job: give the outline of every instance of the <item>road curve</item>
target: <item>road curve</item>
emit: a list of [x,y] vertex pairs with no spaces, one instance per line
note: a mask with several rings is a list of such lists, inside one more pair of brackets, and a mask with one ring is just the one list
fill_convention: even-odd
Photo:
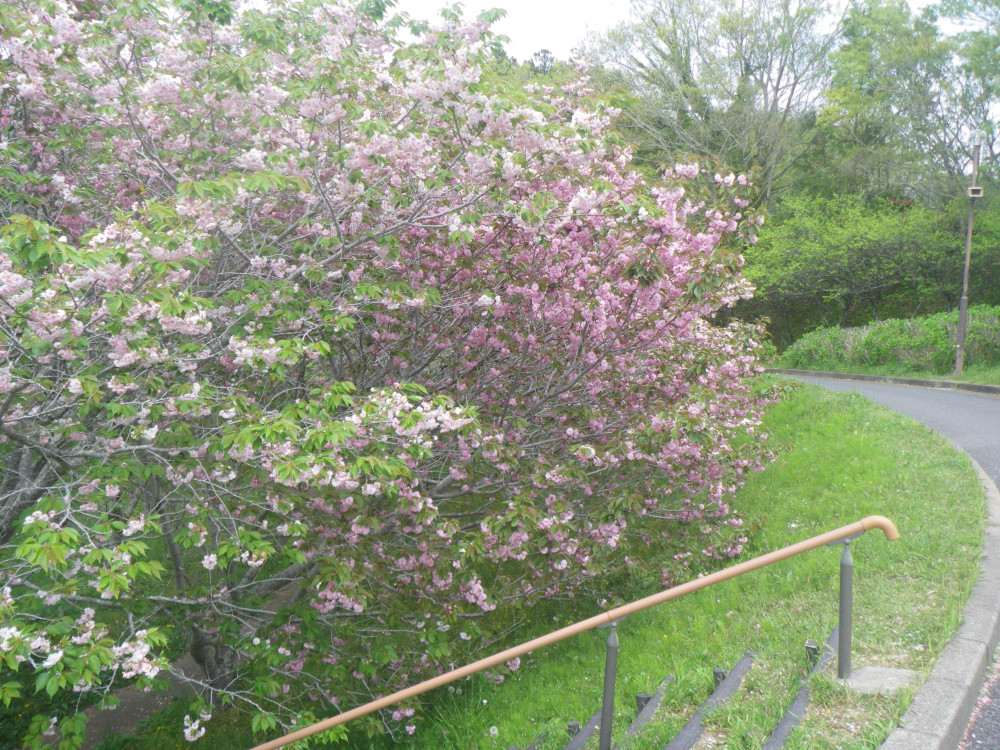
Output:
[[931,674],[913,701],[902,721],[883,746],[883,750],[952,750],[957,747],[983,750],[1000,748],[1000,683],[988,685],[989,700],[980,703],[969,723],[985,670],[986,658],[994,653],[1000,631],[1000,532],[997,528],[997,510],[1000,505],[995,486],[1000,483],[1000,397],[967,391],[807,376],[797,373],[794,378],[835,391],[854,392],[923,423],[961,448],[975,461],[991,483],[984,478],[987,494],[992,495],[990,523],[987,528],[980,576],[964,611],[962,626],[939,657]]

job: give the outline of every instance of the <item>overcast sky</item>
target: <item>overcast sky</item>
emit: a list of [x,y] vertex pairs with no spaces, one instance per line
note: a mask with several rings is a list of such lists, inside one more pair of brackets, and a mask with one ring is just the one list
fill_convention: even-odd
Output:
[[[493,26],[495,31],[510,38],[507,48],[508,53],[520,61],[528,60],[536,52],[546,48],[559,59],[568,60],[573,50],[584,41],[589,33],[605,31],[627,19],[630,5],[629,0],[461,0],[465,15],[472,17],[487,9],[502,8],[507,11],[507,17]],[[455,0],[397,0],[395,8],[417,18],[429,20],[437,18],[440,8],[454,4]],[[934,0],[907,0],[912,8],[919,9],[931,4]],[[959,29],[954,23],[943,23],[945,33],[954,33]]]
[[[463,0],[464,15],[474,17],[483,10],[500,7],[507,11],[507,16],[492,27],[496,32],[511,38],[506,46],[508,53],[520,61],[528,60],[537,50],[548,49],[557,58],[565,60],[570,58],[572,50],[583,42],[588,33],[605,31],[628,17],[629,0]],[[448,0],[398,0],[394,8],[419,19],[436,19],[439,9],[453,4]]]

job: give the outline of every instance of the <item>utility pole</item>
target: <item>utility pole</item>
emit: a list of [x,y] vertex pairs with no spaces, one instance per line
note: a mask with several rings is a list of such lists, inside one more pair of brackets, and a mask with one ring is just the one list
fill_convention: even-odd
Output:
[[954,370],[951,377],[958,377],[963,373],[964,359],[964,352],[968,326],[968,291],[970,270],[974,207],[975,200],[982,197],[982,188],[976,185],[981,145],[985,135],[981,131],[977,131],[974,136],[974,141],[972,149],[972,170],[970,187],[968,189],[968,212],[962,295],[959,307],[959,316]]

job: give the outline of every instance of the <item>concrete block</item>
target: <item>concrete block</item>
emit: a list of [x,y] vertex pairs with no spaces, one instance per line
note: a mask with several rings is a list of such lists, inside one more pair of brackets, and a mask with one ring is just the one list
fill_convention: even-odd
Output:
[[[970,592],[970,600],[979,601],[985,604],[1000,605],[1000,577],[994,576],[1000,569],[1000,548],[987,552],[982,558],[980,564],[980,576],[974,584]],[[1000,546],[1000,538],[995,541],[987,540],[987,544]],[[996,535],[1000,537],[1000,532]]]
[[959,682],[943,679],[933,675],[925,681],[917,697],[911,704],[900,723],[908,731],[939,738],[941,748],[956,748],[963,735],[976,700],[976,689],[969,686],[965,681]]
[[989,657],[989,650],[984,641],[965,639],[961,629],[957,637],[952,638],[942,651],[935,663],[932,672],[933,677],[963,685],[973,686],[974,693],[982,683],[985,676],[987,662]]
[[1000,636],[1000,603],[989,604],[980,597],[977,601],[971,596],[962,612],[963,621],[956,635],[964,639],[983,643],[986,647],[988,652],[994,648]]
[[897,728],[884,743],[880,746],[880,750],[953,750],[942,744],[938,735],[918,732],[905,728]]
[[912,670],[873,666],[859,666],[853,669],[845,681],[848,687],[855,692],[870,694],[881,694],[890,695],[916,683],[919,674]]

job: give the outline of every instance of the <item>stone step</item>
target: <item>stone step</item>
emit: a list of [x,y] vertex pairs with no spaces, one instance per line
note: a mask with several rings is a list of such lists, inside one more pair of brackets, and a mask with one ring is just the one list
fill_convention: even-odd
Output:
[[670,743],[663,750],[689,750],[698,742],[703,732],[703,722],[706,714],[719,706],[731,697],[738,688],[744,675],[748,672],[752,665],[754,652],[748,652],[733,668],[727,675],[722,669],[715,670],[716,688],[702,706],[695,713]]
[[640,694],[636,696],[637,709],[638,713],[636,717],[629,726],[621,743],[614,746],[614,750],[628,750],[644,728],[653,718],[655,713],[662,701],[667,685],[674,681],[674,676],[670,675],[663,680],[656,691],[652,696],[645,694]]
[[[762,750],[778,750],[783,747],[790,733],[799,723],[804,716],[809,702],[809,678],[807,677],[791,704],[763,746]],[[806,643],[807,657],[812,664],[810,675],[826,668],[836,656],[838,639],[838,628],[834,627],[821,652],[812,641]]]
[[[674,676],[666,676],[653,695],[643,694],[636,695],[637,715],[626,731],[625,744],[621,746],[623,750],[628,746],[628,742],[639,734],[641,730],[653,717],[662,700],[666,686],[673,681]],[[589,739],[596,733],[600,723],[601,711],[599,710],[582,726],[574,720],[567,723],[567,731],[570,737],[569,743],[561,750],[579,750],[584,747]],[[547,733],[543,731],[534,741],[523,750],[533,750],[547,739]],[[512,745],[505,750],[520,750],[519,746]]]

